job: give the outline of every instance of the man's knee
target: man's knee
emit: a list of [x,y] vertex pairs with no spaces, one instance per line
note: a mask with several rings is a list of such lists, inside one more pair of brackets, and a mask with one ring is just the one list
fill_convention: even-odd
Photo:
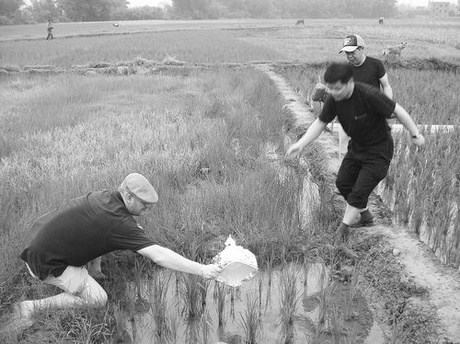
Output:
[[86,304],[90,307],[99,308],[104,307],[108,301],[108,297],[107,292],[96,282],[91,277],[86,286],[80,295],[84,299]]
[[86,304],[90,307],[97,308],[101,308],[105,306],[107,304],[108,300],[108,295],[103,289],[96,294],[86,295],[85,300]]
[[108,296],[106,292],[104,290],[103,293],[101,293],[94,299],[93,304],[95,308],[101,308],[105,306],[107,304],[108,300]]

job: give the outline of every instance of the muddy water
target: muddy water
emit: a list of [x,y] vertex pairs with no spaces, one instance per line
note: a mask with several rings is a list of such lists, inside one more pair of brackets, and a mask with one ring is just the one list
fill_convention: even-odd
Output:
[[308,267],[301,265],[290,265],[282,270],[260,273],[240,287],[232,288],[214,281],[208,284],[203,294],[198,281],[194,276],[179,274],[168,271],[162,271],[151,281],[144,281],[140,289],[132,286],[133,293],[139,295],[134,302],[135,314],[128,317],[125,328],[131,335],[135,343],[243,343],[323,343],[328,341],[334,342],[383,344],[383,337],[373,325],[372,316],[363,298],[356,297],[357,290],[352,290],[343,285],[331,287],[328,274],[323,265],[315,264]]

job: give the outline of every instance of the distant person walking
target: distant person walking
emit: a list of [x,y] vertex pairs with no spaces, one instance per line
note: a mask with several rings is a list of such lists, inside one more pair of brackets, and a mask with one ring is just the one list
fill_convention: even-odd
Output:
[[53,33],[53,28],[52,24],[51,19],[48,20],[47,29],[47,34],[48,32],[46,39],[47,40],[52,39],[54,38]]
[[327,86],[329,94],[319,116],[310,126],[305,134],[286,151],[286,158],[294,158],[299,156],[304,148],[316,139],[331,121],[337,118],[347,135],[351,137],[346,154],[343,159],[336,178],[336,186],[347,203],[342,222],[336,232],[336,238],[346,241],[348,237],[349,227],[355,224],[356,218],[360,215],[359,222],[363,225],[372,221],[374,217],[367,208],[368,198],[372,191],[387,174],[393,155],[394,143],[387,120],[394,114],[396,118],[409,132],[413,143],[417,146],[422,146],[426,143],[424,138],[406,110],[384,94],[378,89],[362,82],[355,82],[353,76],[353,66],[349,63],[331,63],[324,74],[324,80]]
[[379,25],[383,25],[384,23],[384,18],[382,15],[379,19]]

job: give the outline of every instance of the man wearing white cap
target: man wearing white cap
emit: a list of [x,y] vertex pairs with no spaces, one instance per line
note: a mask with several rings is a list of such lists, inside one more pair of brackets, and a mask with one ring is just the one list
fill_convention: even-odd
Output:
[[[343,46],[339,53],[345,53],[348,61],[350,62],[353,67],[353,76],[354,80],[368,84],[380,89],[388,98],[393,99],[393,91],[391,86],[389,83],[387,74],[384,66],[381,60],[371,57],[365,55],[364,51],[365,43],[361,36],[354,34],[344,37]],[[325,85],[321,83],[318,83],[315,88],[313,99],[315,101],[325,101],[325,97],[327,93],[327,89]]]
[[[146,257],[163,267],[178,271],[202,276],[206,278],[216,278],[221,269],[214,264],[204,265],[190,260],[164,247],[159,246],[149,238],[133,217],[139,215],[150,206],[159,200],[154,188],[145,177],[137,173],[131,173],[123,181],[117,191],[106,190],[93,192],[73,199],[59,208],[39,218],[32,226],[32,232],[36,234],[19,256],[26,264],[31,275],[47,284],[55,285],[65,292],[40,300],[23,301],[15,305],[16,317],[22,322],[22,326],[29,326],[33,324],[33,315],[36,311],[65,308],[94,307],[102,307],[106,304],[108,297],[105,291],[94,278],[90,276],[85,266],[89,262],[103,255],[116,250],[130,250]],[[100,270],[100,260],[97,266]]]
[[364,52],[365,43],[361,36],[353,34],[346,37],[343,41],[343,46],[339,53],[345,53],[348,60],[354,68],[354,74],[353,76],[354,80],[368,84],[381,89],[381,90],[388,98],[393,99],[393,92],[388,80],[387,74],[383,64],[380,60],[372,57],[366,56]]

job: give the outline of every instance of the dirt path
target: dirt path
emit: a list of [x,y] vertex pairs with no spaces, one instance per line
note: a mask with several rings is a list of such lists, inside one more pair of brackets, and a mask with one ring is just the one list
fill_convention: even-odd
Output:
[[[420,290],[426,290],[428,297],[411,296],[411,302],[421,308],[427,307],[434,308],[439,326],[438,330],[438,343],[460,343],[460,276],[459,272],[441,263],[429,248],[414,236],[410,234],[407,228],[388,225],[378,225],[372,229],[372,236],[379,235],[385,239],[385,252],[390,252],[403,268],[403,273],[397,278],[409,280],[415,291]],[[253,66],[266,73],[278,88],[286,103],[285,107],[296,117],[296,126],[308,126],[314,119],[314,114],[301,102],[299,97],[282,77],[271,70],[271,64],[258,64]],[[323,147],[329,157],[329,167],[332,171],[336,171],[339,163],[337,151],[338,140],[334,135],[324,134],[317,140]],[[374,293],[377,300],[369,300],[372,305],[379,304],[378,293]],[[364,237],[370,232],[358,231],[356,235]],[[383,332],[388,332],[387,326],[382,323]],[[379,274],[378,278],[386,278]],[[390,333],[385,334],[390,337]]]
[[398,260],[402,263],[409,278],[413,280],[416,289],[417,287],[426,288],[429,292],[429,303],[435,307],[437,315],[441,323],[440,334],[440,339],[454,343],[460,343],[460,276],[458,272],[440,262],[429,248],[414,236],[408,233],[407,228],[399,227],[393,227],[379,226],[375,228],[375,232],[384,235],[393,248]]

